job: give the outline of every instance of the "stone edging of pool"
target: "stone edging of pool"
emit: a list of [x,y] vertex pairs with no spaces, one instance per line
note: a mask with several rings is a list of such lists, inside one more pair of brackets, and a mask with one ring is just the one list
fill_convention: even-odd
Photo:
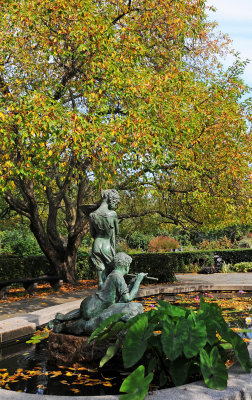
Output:
[[[229,371],[228,385],[227,389],[220,391],[207,388],[202,380],[201,381],[173,388],[156,391],[147,395],[145,399],[148,400],[252,400],[252,373],[246,374],[243,372],[240,366],[234,365]],[[68,396],[48,395],[30,394],[14,392],[9,390],[0,389],[0,400],[7,400],[69,400],[70,398],[76,400],[118,400],[120,395],[96,396]],[[252,342],[249,346],[250,357],[252,357]]]
[[[0,345],[11,341],[16,340],[31,334],[36,331],[36,328],[49,322],[55,315],[58,312],[66,313],[78,308],[82,299],[80,299],[75,301],[63,303],[55,306],[48,307],[17,317],[7,319],[0,321]],[[153,287],[141,288],[138,293],[137,297],[145,297],[160,294],[170,294],[187,293],[197,291],[203,292],[210,291],[238,291],[242,288],[240,284],[210,284],[201,283],[197,284],[171,285],[160,284]],[[252,284],[242,286],[243,291],[252,291]]]

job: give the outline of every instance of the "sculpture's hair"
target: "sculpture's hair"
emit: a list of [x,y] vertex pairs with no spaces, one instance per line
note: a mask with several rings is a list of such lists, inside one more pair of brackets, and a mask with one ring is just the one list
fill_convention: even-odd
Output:
[[128,265],[132,262],[132,257],[123,252],[120,252],[116,254],[113,261],[114,267],[118,267],[120,268],[125,266],[125,264]]
[[120,200],[120,197],[118,192],[116,191],[118,190],[112,189],[106,189],[101,192],[101,198],[104,199],[114,199],[118,201]]

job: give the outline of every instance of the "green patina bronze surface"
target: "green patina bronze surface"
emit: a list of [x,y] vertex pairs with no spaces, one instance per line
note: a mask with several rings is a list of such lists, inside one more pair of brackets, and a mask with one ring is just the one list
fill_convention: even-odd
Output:
[[119,202],[119,193],[114,189],[110,190],[104,190],[102,193],[102,202],[98,209],[91,213],[89,216],[90,233],[94,239],[91,257],[92,262],[96,268],[98,277],[98,288],[100,289],[111,271],[112,262],[115,256],[115,245],[116,235],[118,234],[119,230],[117,214],[114,210]]
[[79,310],[73,311],[67,314],[56,314],[55,319],[49,323],[49,327],[53,329],[56,333],[62,332],[71,333],[79,335],[85,333],[90,334],[106,319],[112,315],[123,312],[122,320],[126,321],[136,315],[143,312],[143,306],[139,303],[131,303],[138,291],[141,282],[147,274],[143,273],[139,273],[133,278],[128,286],[125,281],[124,275],[128,274],[132,258],[124,253],[117,253],[113,260],[113,264],[114,268],[100,289],[93,295],[86,297],[81,304]]

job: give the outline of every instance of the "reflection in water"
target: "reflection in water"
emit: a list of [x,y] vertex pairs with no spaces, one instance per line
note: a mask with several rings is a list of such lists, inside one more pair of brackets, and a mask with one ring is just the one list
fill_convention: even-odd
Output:
[[123,376],[118,372],[113,371],[108,368],[103,369],[102,373],[90,365],[75,365],[72,367],[56,366],[52,361],[48,359],[47,340],[45,340],[36,345],[29,345],[25,343],[20,343],[3,348],[0,359],[1,386],[6,389],[28,393],[38,394],[61,395],[88,395],[86,396],[98,395],[117,394],[122,381]]

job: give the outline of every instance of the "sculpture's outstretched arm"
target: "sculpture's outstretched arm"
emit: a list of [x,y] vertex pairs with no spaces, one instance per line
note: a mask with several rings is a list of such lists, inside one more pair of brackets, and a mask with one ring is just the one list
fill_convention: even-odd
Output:
[[135,279],[135,281],[132,281],[130,285],[129,286],[129,293],[123,294],[120,300],[120,301],[125,302],[129,302],[133,300],[137,294],[140,284],[144,278],[146,275],[147,277],[147,273],[139,273]]

